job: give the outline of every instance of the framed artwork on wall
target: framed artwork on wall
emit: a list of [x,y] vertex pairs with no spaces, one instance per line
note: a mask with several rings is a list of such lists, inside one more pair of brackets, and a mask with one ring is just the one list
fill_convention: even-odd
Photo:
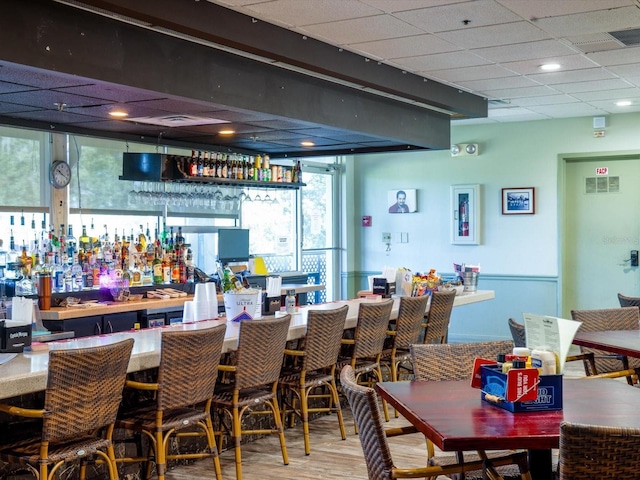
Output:
[[502,188],[502,215],[535,214],[535,187],[518,187],[516,188]]
[[470,185],[455,185],[451,186],[451,208],[452,212],[451,225],[451,243],[462,245],[476,245],[480,244],[480,184],[472,184]]
[[417,211],[416,189],[397,189],[395,190],[389,190],[387,204],[389,205],[388,209],[388,213],[398,214],[399,213],[413,213]]

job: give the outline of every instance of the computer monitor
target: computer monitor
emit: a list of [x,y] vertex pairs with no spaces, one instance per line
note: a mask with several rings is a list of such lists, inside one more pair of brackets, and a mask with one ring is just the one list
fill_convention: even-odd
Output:
[[225,228],[218,229],[218,240],[217,245],[218,259],[223,265],[233,262],[248,262],[249,256],[249,229]]

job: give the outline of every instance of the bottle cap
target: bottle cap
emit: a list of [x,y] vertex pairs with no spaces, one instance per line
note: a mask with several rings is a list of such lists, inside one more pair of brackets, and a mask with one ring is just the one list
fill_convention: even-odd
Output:
[[497,362],[500,363],[504,363],[505,361],[505,354],[498,354],[497,357]]
[[514,347],[513,350],[513,354],[519,356],[523,356],[525,357],[530,356],[530,349],[526,347]]
[[525,368],[526,364],[527,363],[523,360],[513,360],[512,364],[512,368]]

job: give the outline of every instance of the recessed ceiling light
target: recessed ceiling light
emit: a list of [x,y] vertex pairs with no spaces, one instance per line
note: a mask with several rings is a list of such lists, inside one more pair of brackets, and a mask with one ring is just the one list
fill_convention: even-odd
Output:
[[547,63],[549,64],[544,64],[540,66],[541,69],[547,71],[553,71],[557,70],[561,68],[561,65],[557,63]]
[[315,146],[315,143],[310,141],[302,141],[301,144],[302,146],[307,147],[311,147]]
[[225,130],[220,130],[218,133],[222,135],[231,135],[235,133],[235,130],[227,129]]
[[622,107],[626,106],[630,106],[632,103],[633,102],[626,100],[622,100],[624,101],[620,101],[616,102],[616,105]]
[[116,110],[109,112],[109,115],[113,117],[119,118],[123,118],[128,116],[128,113],[124,111],[119,110]]

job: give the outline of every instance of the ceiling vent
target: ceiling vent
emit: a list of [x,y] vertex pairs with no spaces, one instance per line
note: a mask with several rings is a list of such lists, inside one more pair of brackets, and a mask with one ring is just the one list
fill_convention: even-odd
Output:
[[207,125],[225,123],[229,123],[228,121],[206,117],[200,117],[188,115],[173,114],[175,115],[169,115],[157,117],[147,117],[127,118],[126,120],[134,122],[167,127],[178,127],[198,125]]
[[590,53],[602,51],[617,50],[625,47],[625,45],[609,33],[598,33],[596,34],[590,34],[567,38],[566,40],[571,45],[577,48],[584,53]]
[[619,31],[610,32],[611,37],[612,36],[626,46],[633,46],[640,45],[640,28],[633,28],[635,29],[630,29]]

